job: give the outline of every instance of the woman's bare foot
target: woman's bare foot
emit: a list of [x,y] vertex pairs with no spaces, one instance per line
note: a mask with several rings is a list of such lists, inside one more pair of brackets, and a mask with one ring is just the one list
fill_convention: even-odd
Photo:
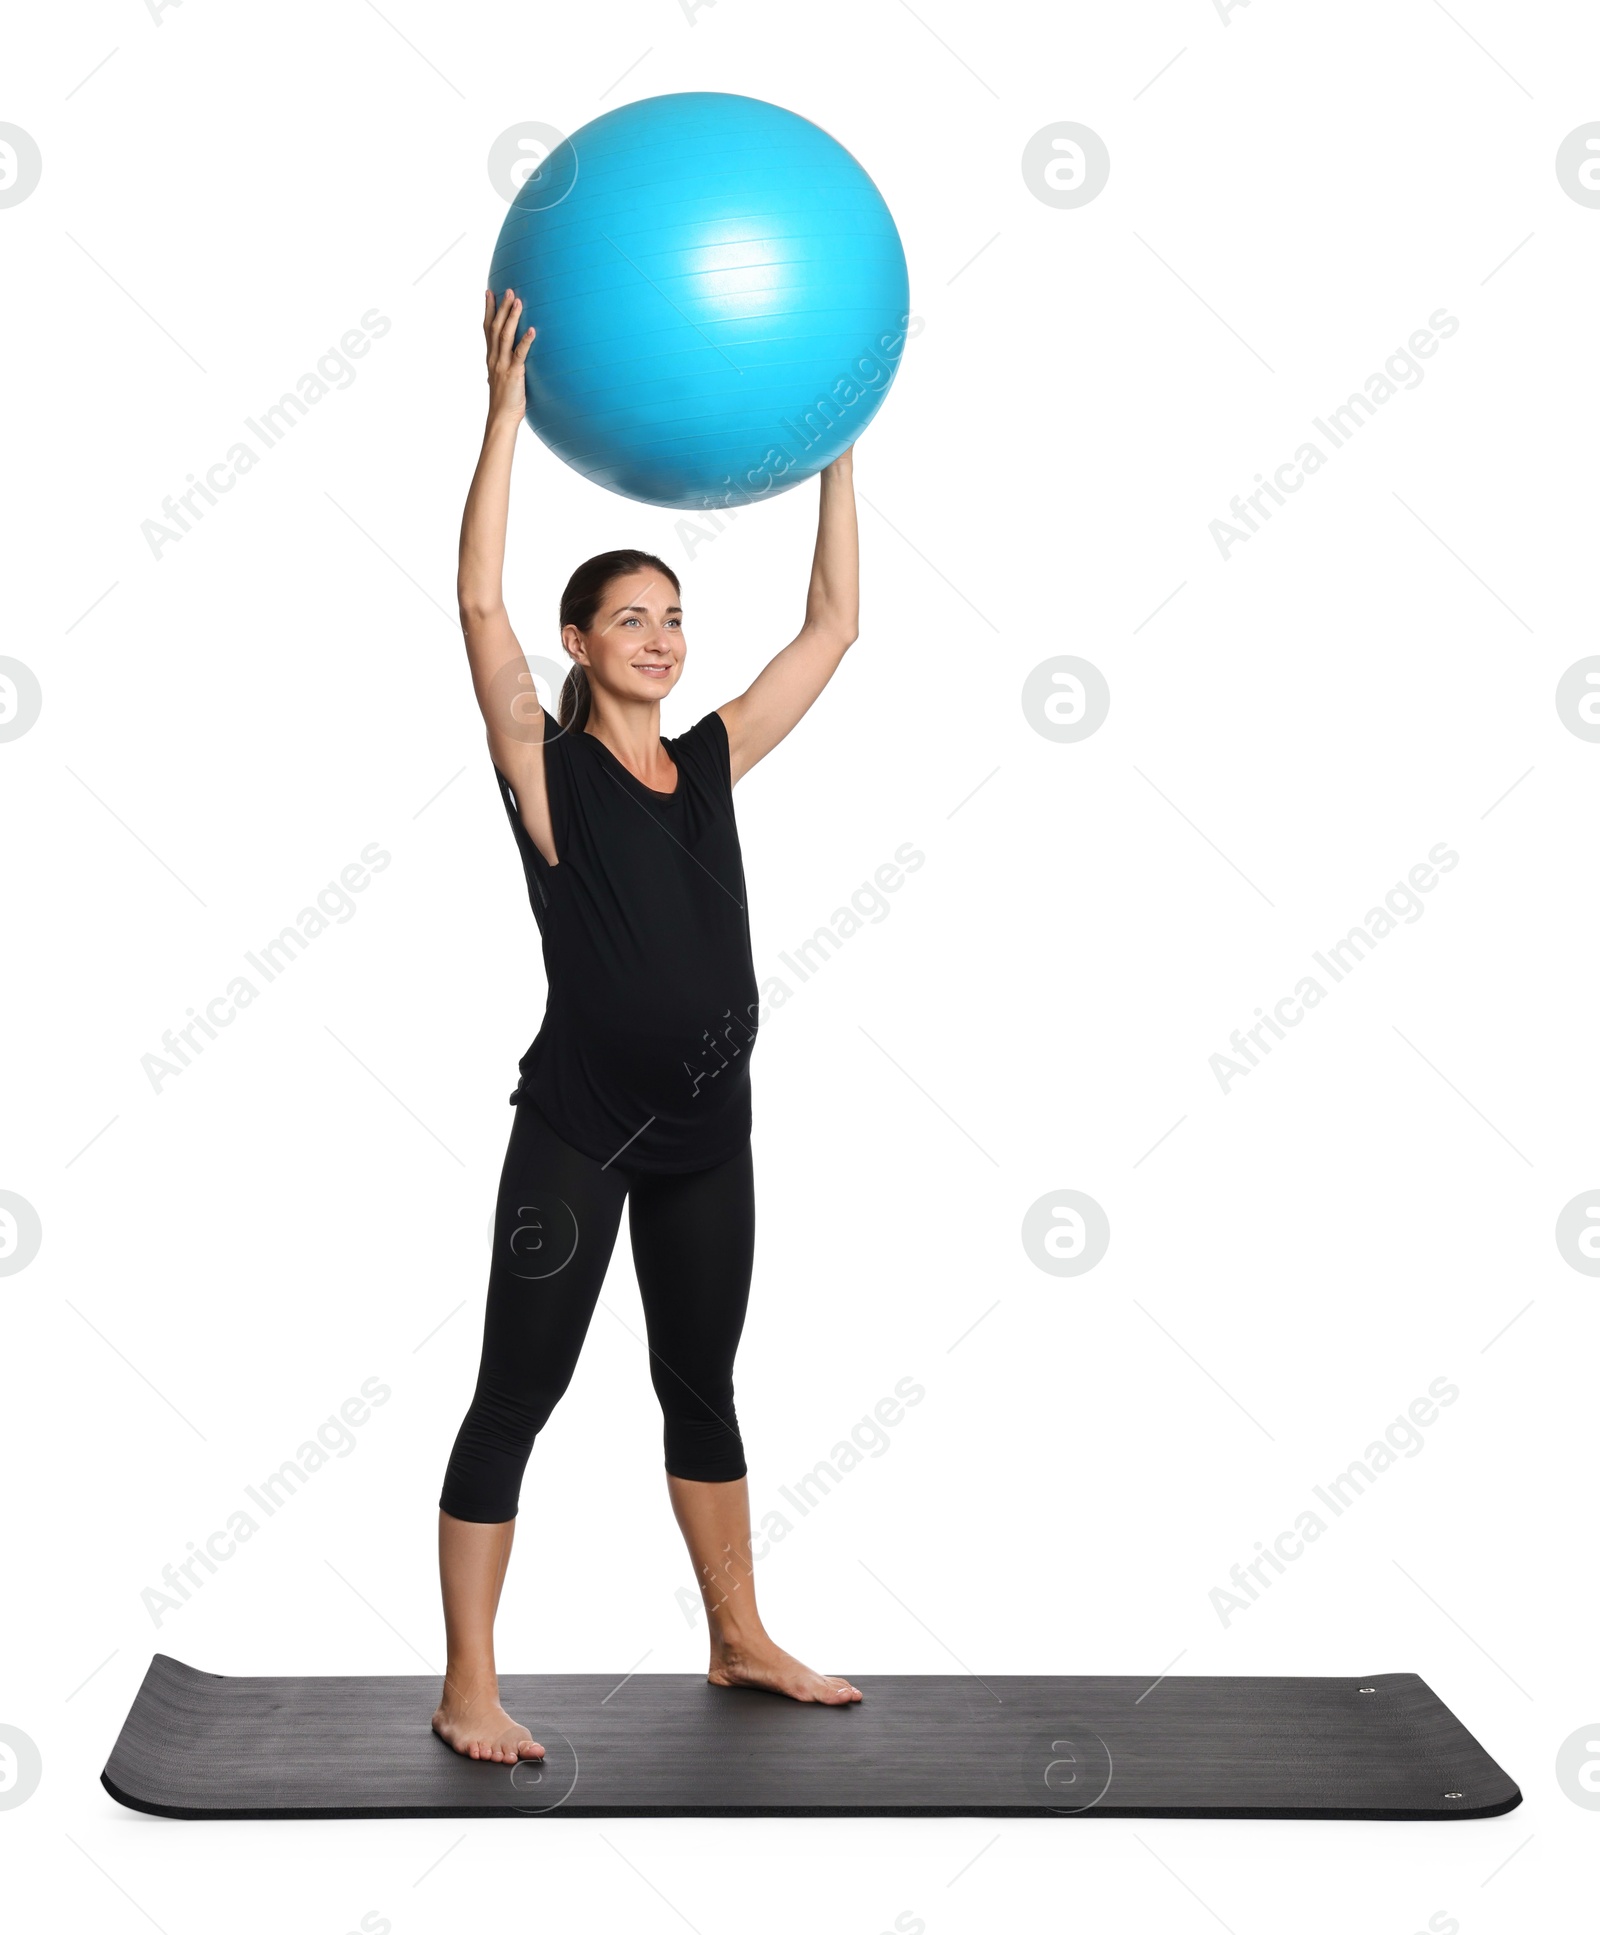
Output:
[[448,1687],[432,1719],[432,1729],[455,1751],[473,1759],[507,1763],[544,1757],[544,1748],[533,1739],[528,1729],[515,1721],[498,1705],[497,1691],[457,1694]]
[[857,1702],[864,1696],[846,1678],[816,1673],[782,1649],[763,1633],[747,1644],[725,1639],[714,1647],[707,1680],[714,1685],[755,1687],[780,1693],[803,1702],[842,1704]]

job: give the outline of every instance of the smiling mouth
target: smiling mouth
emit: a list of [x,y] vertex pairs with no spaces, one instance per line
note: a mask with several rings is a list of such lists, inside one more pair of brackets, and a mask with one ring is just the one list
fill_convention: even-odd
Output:
[[665,677],[670,673],[671,667],[667,664],[651,662],[635,663],[633,668],[650,675]]

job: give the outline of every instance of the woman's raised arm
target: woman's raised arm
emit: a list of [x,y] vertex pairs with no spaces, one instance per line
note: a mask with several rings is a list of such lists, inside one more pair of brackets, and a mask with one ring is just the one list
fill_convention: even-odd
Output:
[[522,649],[503,606],[502,579],[512,463],[524,402],[524,365],[536,331],[531,327],[517,340],[521,306],[508,289],[497,309],[491,292],[486,291],[484,320],[490,399],[482,449],[466,501],[460,537],[457,600],[473,684],[484,717],[491,757],[513,788],[524,827],[548,863],[557,862],[543,769],[542,719]]
[[798,635],[771,659],[744,694],[718,708],[728,734],[733,784],[792,730],[817,698],[857,636],[859,605],[858,531],[853,482],[853,452],[848,449],[821,472],[818,531],[804,621]]

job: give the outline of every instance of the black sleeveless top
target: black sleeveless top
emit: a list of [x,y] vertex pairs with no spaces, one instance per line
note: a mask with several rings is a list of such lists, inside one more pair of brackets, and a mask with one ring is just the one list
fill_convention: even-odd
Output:
[[732,1155],[752,1130],[749,1068],[758,1022],[758,1000],[725,725],[715,710],[663,746],[679,770],[676,790],[666,795],[642,784],[594,734],[561,728],[545,711],[543,761],[558,864],[547,863],[522,824],[512,786],[495,768],[527,879],[547,976],[547,1005],[541,1029],[519,1064],[521,1079],[510,1101],[529,1100],[564,1140],[597,1160],[644,1173],[679,1173],[710,1166]]

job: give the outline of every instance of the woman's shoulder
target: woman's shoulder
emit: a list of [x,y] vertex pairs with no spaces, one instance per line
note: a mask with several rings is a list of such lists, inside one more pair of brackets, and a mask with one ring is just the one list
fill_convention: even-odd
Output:
[[677,764],[691,767],[701,774],[718,795],[731,794],[730,743],[725,724],[718,711],[712,710],[698,720],[679,736],[664,738],[664,744]]
[[539,709],[543,722],[544,744],[547,749],[563,751],[580,735],[581,728],[575,724],[563,728],[555,715],[541,705]]
[[728,739],[726,727],[719,711],[711,710],[677,736],[665,736],[663,742],[672,751],[684,746],[693,752],[709,748],[726,754]]

